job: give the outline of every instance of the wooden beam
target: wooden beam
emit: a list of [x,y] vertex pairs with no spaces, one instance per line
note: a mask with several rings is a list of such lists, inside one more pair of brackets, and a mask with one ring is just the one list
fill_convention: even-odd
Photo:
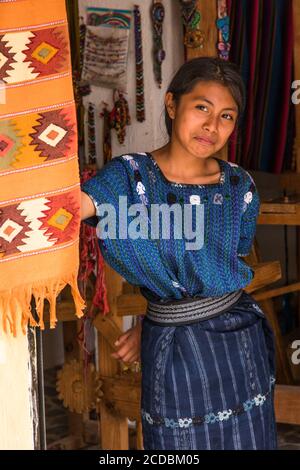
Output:
[[257,224],[260,225],[286,225],[299,226],[300,224],[300,215],[299,213],[291,214],[287,214],[279,213],[281,214],[264,213],[260,213],[257,220]]
[[104,316],[100,314],[98,315],[97,315],[93,322],[93,324],[99,332],[107,342],[114,351],[116,349],[114,345],[115,342],[118,338],[123,332],[120,327],[116,324],[111,315],[108,315]]
[[119,316],[130,315],[134,315],[145,314],[147,306],[147,302],[145,298],[140,294],[121,294],[117,299],[117,315]]
[[289,424],[300,425],[300,386],[286,385],[277,385],[275,388],[275,409],[276,421],[280,423],[285,423]]
[[296,283],[294,283],[287,286],[285,286],[277,288],[264,290],[261,292],[256,292],[252,294],[255,299],[255,300],[259,301],[268,299],[288,293],[293,292],[300,291],[300,282]]
[[140,420],[141,386],[141,378],[139,373],[129,373],[127,377],[116,376],[114,377],[105,377],[101,376],[102,384],[101,389],[103,393],[102,401],[104,402],[106,407],[113,413],[126,417],[132,420]]
[[246,292],[250,293],[278,280],[282,278],[281,271],[280,261],[273,261],[271,262],[264,262],[255,264],[250,266],[254,271],[254,277],[250,284],[244,289]]
[[[129,446],[129,435],[127,418],[120,415],[120,413],[116,413],[106,405],[105,400],[99,402],[98,410],[100,417],[100,445],[102,450],[128,450]],[[113,321],[116,327],[116,331],[123,331],[123,319],[116,316],[116,299],[122,292],[122,277],[105,263],[105,277],[108,288],[108,296],[110,311],[114,318]],[[112,337],[109,342],[102,334],[98,334],[98,358],[99,372],[101,376],[109,377],[113,377],[120,372],[120,365],[111,355],[112,349],[111,345]]]

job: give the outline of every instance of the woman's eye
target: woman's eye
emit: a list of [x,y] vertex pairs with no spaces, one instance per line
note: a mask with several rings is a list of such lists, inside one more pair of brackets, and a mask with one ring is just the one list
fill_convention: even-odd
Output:
[[223,114],[223,116],[224,116],[226,120],[233,120],[233,117],[229,114]]
[[206,109],[208,108],[204,105],[197,105],[196,108],[199,109],[203,110],[203,108]]

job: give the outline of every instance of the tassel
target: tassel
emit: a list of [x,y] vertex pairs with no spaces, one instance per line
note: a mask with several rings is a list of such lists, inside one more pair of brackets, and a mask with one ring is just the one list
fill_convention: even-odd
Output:
[[[80,294],[77,284],[77,276],[74,272],[69,278],[61,279],[49,280],[43,283],[38,283],[28,286],[23,286],[4,292],[0,292],[0,312],[4,333],[10,332],[16,338],[20,327],[23,334],[26,334],[28,324],[34,327],[39,326],[42,330],[45,328],[44,321],[44,300],[48,300],[50,307],[50,328],[54,328],[57,322],[56,307],[56,303],[57,297],[64,287],[70,285],[75,307],[75,313],[78,318],[82,317],[85,307],[85,303]],[[31,299],[35,299],[36,313],[38,321],[33,317],[31,306]]]

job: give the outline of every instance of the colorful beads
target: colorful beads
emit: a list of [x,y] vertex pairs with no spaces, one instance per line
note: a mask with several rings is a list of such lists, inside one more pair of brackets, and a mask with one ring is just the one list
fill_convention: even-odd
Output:
[[166,54],[163,48],[162,38],[163,26],[163,22],[165,15],[165,11],[164,7],[162,3],[154,0],[151,11],[152,22],[153,34],[153,64],[155,79],[160,89],[162,82],[162,71],[161,66],[166,56]]
[[144,82],[143,59],[142,38],[141,23],[141,16],[139,6],[135,4],[134,9],[134,20],[135,42],[136,76],[136,115],[137,121],[142,122],[145,120],[145,109],[144,86]]

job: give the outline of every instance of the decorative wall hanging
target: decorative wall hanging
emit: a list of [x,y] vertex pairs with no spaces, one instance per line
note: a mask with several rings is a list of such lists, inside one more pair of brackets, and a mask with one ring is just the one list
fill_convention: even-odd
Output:
[[84,109],[82,97],[88,95],[90,92],[90,88],[88,82],[82,82],[81,78],[83,62],[83,52],[85,36],[85,25],[82,17],[79,17],[79,7],[78,2],[66,2],[67,14],[70,37],[70,44],[72,65],[72,69],[74,93],[77,111],[77,120],[78,142],[79,144],[83,144],[84,140],[84,115],[85,109]]
[[162,36],[163,30],[163,22],[165,14],[165,10],[163,4],[156,0],[154,0],[151,9],[151,14],[153,34],[153,59],[154,71],[155,79],[158,84],[159,88],[161,88],[162,78],[162,63],[166,56],[165,52],[163,48]]
[[204,46],[205,37],[204,33],[200,28],[201,15],[197,7],[197,0],[180,0],[181,11],[183,23],[185,27],[185,32],[184,43],[186,47],[195,48],[203,48]]
[[119,90],[115,90],[113,98],[114,98],[114,105],[113,109],[109,112],[107,103],[103,103],[104,106],[101,114],[99,115],[104,119],[103,128],[103,150],[104,164],[111,160],[112,156],[111,131],[112,129],[116,130],[118,140],[120,144],[124,143],[126,132],[126,126],[131,124],[131,120],[129,112],[129,108],[128,103],[123,94]]
[[89,103],[88,108],[88,120],[87,124],[88,128],[88,164],[91,165],[95,165],[96,163],[96,143],[95,122],[95,106],[93,103]]
[[128,44],[131,16],[131,11],[127,10],[112,10],[101,8],[87,8],[87,20],[82,78],[93,85],[109,88],[116,88],[126,92],[127,84],[127,69]]
[[114,107],[111,113],[110,120],[111,118],[111,128],[115,129],[117,133],[117,137],[120,144],[124,143],[126,132],[126,126],[131,124],[131,120],[129,112],[129,108],[128,103],[123,94],[120,91],[116,90],[114,92]]
[[100,115],[103,119],[103,163],[105,164],[112,159],[112,155],[111,131],[111,111],[108,110],[108,106],[107,103],[103,103],[104,106],[101,114]]
[[141,17],[139,6],[135,4],[134,9],[134,19],[135,41],[135,49],[136,71],[136,117],[137,121],[142,122],[145,120],[145,109],[144,86],[143,56],[142,40]]
[[[1,79],[6,85],[6,102],[0,106],[0,311],[0,324],[4,331],[8,331],[15,335],[21,330],[26,334],[27,324],[44,328],[43,314],[45,298],[50,302],[50,328],[56,325],[56,297],[65,286],[69,284],[75,301],[76,313],[79,318],[85,306],[78,289],[77,282],[79,259],[80,191],[77,151],[77,135],[69,49],[68,30],[64,0],[46,0],[42,3],[38,0],[23,0],[1,3],[0,28],[0,57],[3,65],[0,71]],[[32,296],[35,300],[36,312],[31,311]]]
[[90,86],[90,85],[87,81],[83,81],[82,79],[82,75],[84,58],[84,49],[86,33],[86,26],[84,22],[82,17],[80,18],[79,33],[79,81],[78,85],[79,93],[81,97],[89,95],[91,91]]
[[217,27],[219,31],[218,34],[218,40],[217,47],[220,59],[227,60],[229,59],[230,44],[229,41],[229,35],[230,19],[227,13],[227,4],[226,0],[217,0],[217,10],[218,18],[216,22]]

